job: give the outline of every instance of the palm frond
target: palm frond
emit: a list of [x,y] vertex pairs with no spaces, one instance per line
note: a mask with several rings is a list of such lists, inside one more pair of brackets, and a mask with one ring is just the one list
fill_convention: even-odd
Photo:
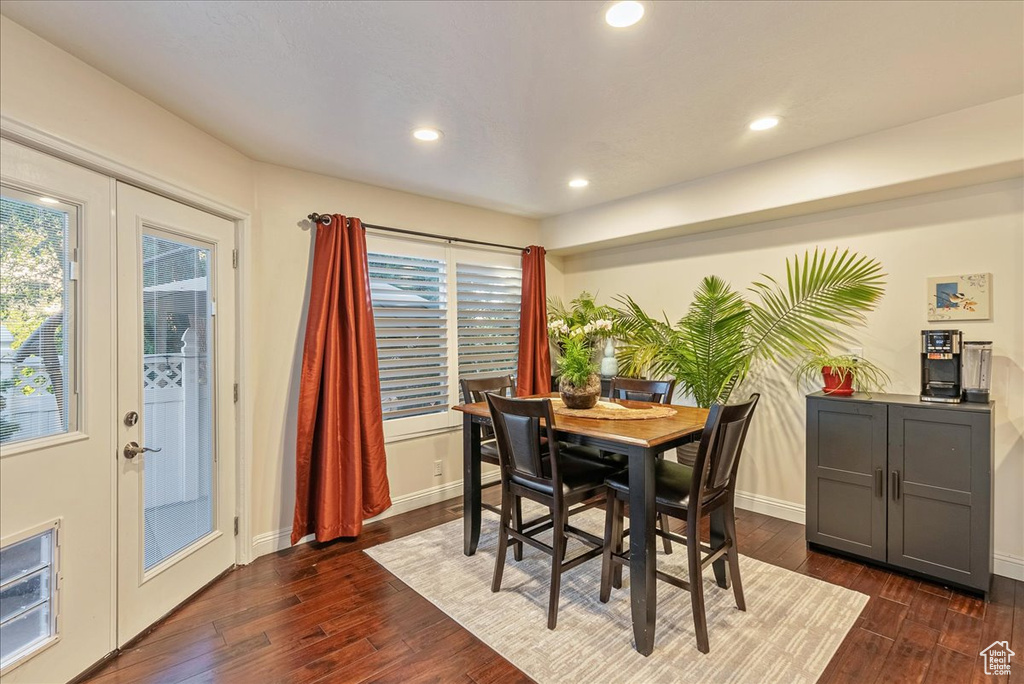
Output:
[[622,341],[616,353],[619,364],[619,372],[624,375],[634,377],[643,377],[657,372],[658,358],[662,350],[672,347],[672,327],[666,323],[648,316],[629,295],[615,298],[622,308],[616,309],[615,320],[616,333]]
[[756,357],[769,360],[825,348],[839,340],[839,327],[865,322],[865,313],[874,309],[883,293],[884,278],[879,261],[847,251],[818,250],[787,261],[785,284],[765,275],[748,288],[760,301],[748,301],[717,276],[706,277],[697,289],[687,314],[674,324],[651,317],[629,296],[616,297],[615,334],[623,341],[617,353],[622,373],[635,376],[675,377],[678,387],[692,396],[700,407],[726,402],[734,388],[745,379]]
[[846,250],[840,254],[837,248],[830,253],[816,249],[813,254],[805,253],[802,265],[798,256],[786,261],[787,276],[785,285],[762,273],[764,280],[753,283],[749,289],[758,296],[761,302],[750,302],[750,332],[749,343],[751,352],[760,358],[791,357],[809,349],[824,348],[839,341],[837,326],[864,322],[866,312],[874,309],[884,292],[884,275],[879,261]]
[[725,281],[715,275],[703,279],[694,294],[694,300],[686,316],[678,322],[677,328],[685,334],[686,342],[681,353],[675,355],[675,367],[677,382],[702,405],[709,405],[718,401],[724,388],[733,376],[745,372],[747,351],[744,342],[749,314],[746,303]]

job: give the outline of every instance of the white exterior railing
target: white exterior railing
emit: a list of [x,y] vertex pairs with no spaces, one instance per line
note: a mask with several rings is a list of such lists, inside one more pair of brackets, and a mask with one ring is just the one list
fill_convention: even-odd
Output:
[[[143,441],[148,446],[161,448],[160,453],[146,455],[145,509],[194,500],[208,495],[209,483],[199,481],[209,471],[210,445],[209,385],[200,363],[206,362],[186,353],[145,355],[143,366]],[[14,362],[8,339],[4,340],[0,353],[0,381],[16,381],[3,383],[3,422],[17,426],[7,441],[20,442],[60,433],[62,429],[55,396],[52,392],[49,377],[39,357],[31,356],[23,362]]]

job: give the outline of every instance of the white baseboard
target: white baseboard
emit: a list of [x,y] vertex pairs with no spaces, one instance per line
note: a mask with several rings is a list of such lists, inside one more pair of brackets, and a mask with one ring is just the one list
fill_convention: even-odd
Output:
[[805,506],[778,499],[746,492],[736,491],[735,496],[735,505],[742,509],[764,514],[773,517],[805,525]]
[[1024,582],[1024,558],[1017,557],[996,552],[993,558],[993,570],[994,574]]
[[[462,493],[462,480],[458,480],[397,497],[392,499],[392,506],[378,516],[367,519],[364,523],[371,523],[433,504],[459,497]],[[290,547],[291,528],[286,528],[257,535],[252,538],[252,559]],[[501,477],[498,472],[483,474],[482,481],[485,484],[496,481]],[[314,540],[313,534],[302,537],[298,543],[303,543]]]
[[[373,522],[460,496],[463,482],[459,480],[394,498],[392,505],[388,510],[366,522]],[[805,524],[805,506],[767,496],[736,491],[736,507],[801,524]],[[282,529],[254,536],[252,541],[253,559],[290,547],[291,529]],[[993,559],[993,570],[995,574],[1024,582],[1024,559],[996,552]],[[483,476],[483,483],[496,481],[499,476],[496,471]],[[299,543],[311,542],[314,535],[306,535]]]

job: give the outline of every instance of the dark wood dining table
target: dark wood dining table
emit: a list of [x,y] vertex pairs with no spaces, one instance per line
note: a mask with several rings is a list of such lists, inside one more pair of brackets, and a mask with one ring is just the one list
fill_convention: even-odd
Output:
[[[708,414],[706,409],[672,405],[677,412],[669,417],[638,420],[610,420],[555,415],[555,429],[559,439],[627,455],[630,485],[629,502],[630,519],[629,524],[631,611],[636,651],[646,656],[653,652],[656,614],[656,570],[655,503],[654,472],[657,455],[698,438]],[[491,423],[486,401],[452,407],[463,413],[464,499],[464,553],[468,556],[475,553],[479,541],[481,521],[481,426]],[[711,545],[716,546],[725,539],[724,517],[713,514],[711,518]],[[724,558],[714,562],[714,575],[720,587],[730,587],[727,566]],[[637,401],[613,400],[629,408],[644,408],[663,405]],[[540,394],[529,398],[550,398],[558,394]]]

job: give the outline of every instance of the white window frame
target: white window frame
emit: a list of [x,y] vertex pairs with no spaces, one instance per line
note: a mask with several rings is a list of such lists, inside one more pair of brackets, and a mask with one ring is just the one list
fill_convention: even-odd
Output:
[[[79,272],[81,261],[80,249],[82,206],[65,199],[58,193],[37,189],[29,189],[13,183],[3,182],[2,192],[15,200],[65,212],[68,217],[68,229],[66,237],[66,255],[64,283],[66,326],[70,330],[64,331],[66,343],[65,376],[65,410],[68,429],[43,436],[10,441],[3,445],[0,459],[83,439],[82,427],[85,423],[80,399],[81,373],[79,359],[82,352],[82,304]],[[41,196],[56,201],[40,204]]]
[[0,677],[5,676],[18,667],[60,641],[61,637],[61,587],[63,583],[61,564],[61,531],[62,517],[50,521],[8,536],[0,540],[0,547],[10,546],[52,530],[50,592],[50,615],[51,633],[49,637],[18,654],[14,659],[4,665],[0,671]]
[[385,443],[400,441],[461,428],[462,415],[450,409],[460,402],[458,351],[458,308],[456,271],[458,263],[521,268],[521,255],[507,250],[461,247],[408,237],[394,237],[371,233],[369,228],[366,237],[368,252],[435,259],[446,263],[447,294],[447,345],[448,409],[434,414],[383,420]]

